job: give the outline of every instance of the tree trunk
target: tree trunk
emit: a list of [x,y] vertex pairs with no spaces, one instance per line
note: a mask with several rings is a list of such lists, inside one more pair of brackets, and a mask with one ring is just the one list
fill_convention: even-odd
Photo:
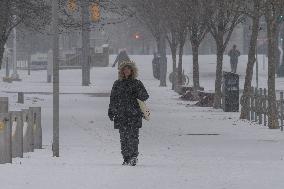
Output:
[[218,38],[216,42],[217,48],[217,60],[216,71],[215,88],[215,93],[213,107],[214,108],[216,109],[221,108],[221,101],[222,93],[221,89],[222,75],[223,57],[224,52],[223,41],[223,34],[221,31],[218,35]]
[[182,60],[183,56],[183,44],[180,44],[179,47],[179,58],[177,72],[177,81],[178,85],[182,85],[183,84],[182,79],[182,72],[183,64],[182,66],[183,62]]
[[172,81],[172,90],[176,89],[175,88],[176,83],[175,78],[175,76],[174,78],[176,72],[177,58],[177,46],[178,46],[176,38],[175,31],[172,31],[171,34],[171,41],[168,37],[167,39],[170,47],[172,58],[172,67],[173,65],[172,70],[173,70],[172,73],[173,76]]
[[197,44],[193,42],[192,41],[192,45],[193,61],[193,85],[195,89],[199,89],[200,86],[199,81],[199,64],[198,60],[199,54],[199,44]]
[[176,69],[177,61],[177,50],[176,45],[172,45],[171,50],[172,54],[173,68],[173,73],[172,71],[173,75],[172,86],[172,90],[176,89],[175,88],[176,83],[175,79],[174,75],[175,76],[176,71],[177,67]]
[[162,87],[166,87],[166,83],[167,69],[167,65],[166,48],[166,36],[165,31],[161,30],[159,45],[160,46],[159,53],[161,57],[160,64],[160,86]]
[[249,117],[249,97],[251,90],[251,85],[253,76],[253,72],[254,64],[256,60],[255,54],[257,46],[257,40],[259,28],[259,16],[257,15],[253,20],[252,29],[252,33],[250,41],[249,51],[248,56],[248,62],[246,70],[245,82],[244,86],[244,90],[242,98],[242,105],[240,119],[248,119]]
[[160,36],[158,36],[154,39],[156,39],[157,51],[160,56],[161,49],[160,40]]
[[2,60],[4,51],[5,49],[4,47],[7,41],[9,33],[7,33],[9,25],[9,21],[10,15],[8,12],[10,10],[6,9],[9,7],[9,0],[2,0],[0,4],[0,69],[2,68],[2,64],[3,64]]
[[275,53],[275,70],[276,72],[280,64],[280,58],[281,60],[280,56],[281,54],[279,48],[279,40],[280,30],[280,26],[276,26],[275,39],[275,44],[276,48]]
[[3,57],[5,48],[5,41],[4,43],[1,39],[0,42],[0,70],[2,67],[3,63],[2,59],[3,61]]
[[278,50],[276,38],[277,30],[277,25],[276,21],[271,19],[272,18],[267,18],[267,25],[268,45],[268,127],[271,129],[275,129],[279,128],[277,114],[276,102],[275,83],[275,69],[276,65],[275,61],[276,59],[275,54],[275,50]]

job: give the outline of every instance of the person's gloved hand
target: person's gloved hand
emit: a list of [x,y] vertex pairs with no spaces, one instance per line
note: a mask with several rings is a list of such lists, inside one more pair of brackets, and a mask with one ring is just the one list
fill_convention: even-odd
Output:
[[115,67],[115,65],[112,65],[112,67]]
[[109,120],[114,121],[115,116],[113,116],[109,118],[111,119]]

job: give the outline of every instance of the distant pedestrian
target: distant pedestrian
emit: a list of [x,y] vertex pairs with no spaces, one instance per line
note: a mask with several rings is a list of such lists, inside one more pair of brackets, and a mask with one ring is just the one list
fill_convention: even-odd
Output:
[[121,49],[112,66],[112,67],[116,67],[115,66],[118,62],[118,69],[120,65],[120,64],[125,61],[130,61],[129,55],[128,57],[126,50],[125,49]]
[[111,92],[110,98],[110,102],[108,111],[108,115],[111,121],[114,121],[114,128],[119,129],[121,146],[121,151],[123,158],[123,165],[128,165],[135,166],[137,162],[138,153],[139,135],[139,130],[142,126],[142,119],[143,115],[138,104],[137,99],[145,101],[149,98],[149,96],[143,84],[140,80],[136,79],[138,74],[137,69],[134,62],[129,61],[125,61],[120,64],[119,69],[119,79],[114,82]]
[[238,50],[236,45],[233,45],[233,48],[229,51],[228,56],[230,56],[231,71],[232,73],[236,73],[237,70],[238,58],[240,55],[240,51]]
[[154,77],[155,78],[159,80],[160,78],[160,57],[158,53],[154,52],[154,56],[152,62],[153,75]]

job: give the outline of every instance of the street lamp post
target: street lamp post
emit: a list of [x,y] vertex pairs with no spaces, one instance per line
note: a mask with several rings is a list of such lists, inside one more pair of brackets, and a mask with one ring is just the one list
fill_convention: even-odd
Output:
[[58,44],[59,39],[58,20],[58,0],[53,0],[52,3],[52,19],[53,49],[53,142],[52,146],[53,154],[54,157],[59,157],[59,42]]

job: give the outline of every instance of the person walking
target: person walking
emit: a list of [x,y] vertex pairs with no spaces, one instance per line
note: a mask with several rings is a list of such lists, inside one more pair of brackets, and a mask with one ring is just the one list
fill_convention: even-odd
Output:
[[229,51],[228,56],[230,56],[231,71],[232,73],[236,73],[238,61],[238,57],[240,56],[240,51],[238,50],[236,45],[233,45],[233,48]]
[[154,52],[154,56],[152,61],[152,65],[153,73],[154,78],[159,80],[160,78],[160,55],[159,57],[158,53]]
[[120,65],[120,64],[125,61],[130,61],[129,55],[128,57],[126,50],[125,49],[121,49],[112,66],[112,67],[116,67],[115,66],[118,62],[118,69]]
[[142,126],[142,120],[143,114],[140,109],[137,99],[142,101],[146,101],[149,97],[149,96],[142,82],[137,79],[138,72],[135,63],[131,61],[125,61],[120,64],[119,69],[119,78],[114,83],[112,87],[109,106],[108,111],[108,115],[111,121],[114,121],[114,129],[119,129],[121,147],[121,151],[123,158],[123,165],[128,165],[135,166],[137,162],[138,153],[139,135],[139,130]]

